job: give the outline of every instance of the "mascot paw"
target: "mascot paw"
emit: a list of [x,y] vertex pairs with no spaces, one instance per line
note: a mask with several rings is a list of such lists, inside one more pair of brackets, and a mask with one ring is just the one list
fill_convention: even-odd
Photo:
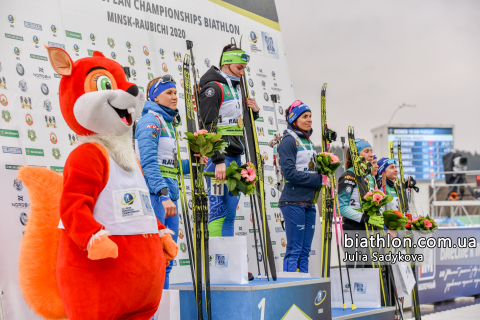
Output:
[[88,258],[92,260],[98,260],[108,258],[118,258],[118,247],[116,243],[109,239],[107,235],[103,235],[93,241],[91,246],[87,249],[88,251]]
[[171,235],[168,231],[172,232],[168,229],[161,229],[159,233],[162,246],[167,266],[169,265],[170,261],[176,257],[178,252],[178,246],[174,240],[173,240]]

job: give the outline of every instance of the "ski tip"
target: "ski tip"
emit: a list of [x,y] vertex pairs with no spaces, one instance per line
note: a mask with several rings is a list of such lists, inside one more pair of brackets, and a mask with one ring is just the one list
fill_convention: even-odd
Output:
[[352,303],[352,310],[355,310],[356,308],[355,304]]
[[346,309],[347,307],[345,303],[343,303],[343,309]]

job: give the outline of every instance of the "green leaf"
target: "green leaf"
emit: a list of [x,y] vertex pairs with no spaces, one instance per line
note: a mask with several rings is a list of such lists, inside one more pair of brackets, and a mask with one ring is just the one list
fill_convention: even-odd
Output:
[[201,135],[200,134],[196,141],[196,143],[200,148],[205,146],[207,143],[206,139]]
[[234,180],[237,181],[236,186],[240,192],[244,193],[242,194],[247,194],[247,186],[244,182],[240,181]]
[[216,142],[222,138],[222,134],[218,134],[218,132],[215,136],[214,134],[210,141],[212,142]]
[[237,165],[236,161],[232,161],[229,166],[230,167],[236,170],[238,167],[238,163]]
[[237,182],[236,180],[232,178],[228,178],[227,182],[227,186],[229,190],[230,191],[235,190],[235,189],[237,186]]
[[241,180],[242,177],[240,173],[236,172],[231,176],[234,178],[238,180]]
[[230,192],[235,196],[239,196],[239,194],[238,189],[232,191],[231,189]]
[[193,152],[198,154],[200,152],[200,148],[199,150],[198,146],[192,144],[188,145],[190,146],[190,148]]
[[214,152],[210,152],[205,155],[210,158],[211,157],[214,155]]
[[194,137],[193,133],[189,132],[186,132],[184,133],[187,138],[193,138]]

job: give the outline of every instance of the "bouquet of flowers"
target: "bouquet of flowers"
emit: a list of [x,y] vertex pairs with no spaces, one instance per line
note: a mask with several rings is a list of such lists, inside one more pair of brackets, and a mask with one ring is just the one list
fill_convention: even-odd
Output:
[[317,165],[317,167],[322,175],[326,175],[330,177],[337,170],[341,164],[341,163],[338,157],[332,153],[325,152],[321,152],[323,153],[318,154],[316,159]]
[[[234,161],[232,161],[226,170],[226,183],[228,188],[230,192],[236,196],[241,192],[246,195],[253,195],[255,191],[255,185],[258,178],[255,167],[252,162],[248,162],[240,166]],[[214,172],[206,172],[203,174],[207,177],[215,178]]]
[[405,227],[406,229],[410,229],[411,227],[411,223],[413,218],[411,214],[409,213],[405,213],[405,215],[407,218],[407,223]]
[[374,192],[370,191],[364,196],[364,200],[361,205],[363,211],[370,216],[375,215],[381,215],[380,208],[393,200],[393,197],[390,195],[386,195],[379,189],[375,189]]
[[215,151],[219,151],[221,154],[225,153],[225,148],[228,147],[228,143],[220,138],[222,138],[222,134],[211,133],[206,130],[202,129],[194,133],[189,132],[185,132],[188,142],[192,151],[203,156],[212,157]]
[[386,226],[391,230],[401,230],[405,228],[407,224],[408,220],[406,216],[405,218],[402,213],[396,210],[387,210],[383,212],[384,221]]
[[426,233],[437,231],[438,227],[433,219],[431,219],[428,215],[425,217],[421,217],[421,216],[414,218],[413,219],[411,223],[411,229],[414,230],[420,231]]

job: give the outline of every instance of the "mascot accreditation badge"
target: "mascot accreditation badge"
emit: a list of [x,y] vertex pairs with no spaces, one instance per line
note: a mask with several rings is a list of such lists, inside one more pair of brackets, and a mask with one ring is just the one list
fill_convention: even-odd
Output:
[[114,206],[115,212],[115,216],[116,222],[120,222],[155,217],[153,209],[150,201],[149,192],[147,191],[136,188],[126,189],[113,191]]

